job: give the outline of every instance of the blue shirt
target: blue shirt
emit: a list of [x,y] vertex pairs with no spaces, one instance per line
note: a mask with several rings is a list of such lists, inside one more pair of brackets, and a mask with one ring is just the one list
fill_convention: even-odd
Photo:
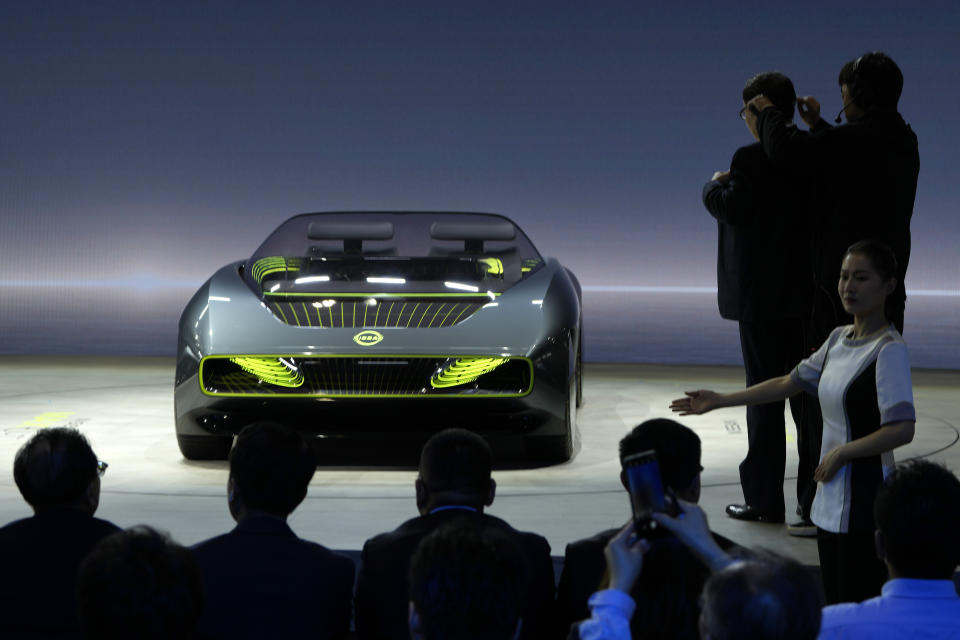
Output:
[[579,640],[631,640],[630,620],[635,609],[636,605],[631,596],[616,589],[605,589],[594,593],[589,599],[588,604],[591,610],[592,617],[579,625]]
[[952,580],[928,580],[899,578],[888,580],[884,585],[880,596],[858,603],[845,603],[824,607],[819,640],[860,639],[880,640],[889,639],[917,639],[960,640],[960,599]]

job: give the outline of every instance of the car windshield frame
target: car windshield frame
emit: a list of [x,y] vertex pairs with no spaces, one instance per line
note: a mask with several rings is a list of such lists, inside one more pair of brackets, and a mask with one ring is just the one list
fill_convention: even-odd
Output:
[[[502,291],[541,266],[544,260],[524,232],[511,220],[499,214],[436,212],[325,212],[303,214],[290,218],[278,227],[257,249],[246,264],[245,276],[252,289],[263,295],[305,295],[318,292],[403,290],[409,293],[431,291],[441,287],[451,288],[451,279],[465,287],[460,291]],[[477,241],[438,239],[430,232],[435,223],[475,226],[509,224],[515,231],[511,240],[483,240],[478,251]],[[353,225],[374,230],[369,236],[383,238],[384,223],[391,225],[393,233],[389,239],[316,239],[311,232],[315,225]],[[391,280],[411,280],[398,289]],[[316,268],[318,260],[325,263],[321,269]],[[334,273],[318,277],[317,273]]]

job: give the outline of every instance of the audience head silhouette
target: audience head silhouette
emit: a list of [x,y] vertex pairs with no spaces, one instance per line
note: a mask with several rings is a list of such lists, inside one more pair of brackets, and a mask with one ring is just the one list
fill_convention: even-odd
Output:
[[239,435],[230,455],[230,472],[228,480],[228,502],[233,516],[238,522],[251,513],[265,514],[285,519],[305,498],[308,486],[316,470],[318,456],[301,434],[289,427],[273,423],[256,423],[245,428]]
[[700,631],[701,638],[713,640],[815,640],[819,632],[823,602],[817,585],[811,574],[799,562],[768,552],[760,552],[755,557],[735,562],[712,576],[704,587]]
[[78,430],[67,428],[48,428],[39,431],[16,453],[14,464],[14,478],[17,486],[27,503],[36,511],[57,507],[75,508],[94,514],[99,504],[100,486],[98,470],[98,460],[86,438]]
[[134,637],[149,640],[189,638],[199,617],[203,603],[203,589],[200,574],[191,553],[166,536],[147,526],[141,525],[105,537],[93,550],[80,567],[77,583],[78,612],[86,637],[108,640]]
[[452,505],[468,506],[482,511],[484,507],[492,504],[495,492],[495,481],[491,478],[492,462],[492,451],[487,442],[480,436],[465,429],[454,428],[442,431],[430,438],[422,449],[416,486],[417,505],[422,514],[428,513],[433,509],[443,506]]
[[474,523],[465,519],[457,519],[436,530],[422,540],[410,563],[410,636],[415,640],[511,640],[517,637],[521,626],[521,606],[524,600],[527,571],[524,558],[518,544],[502,532],[489,528],[477,528]]
[[[699,438],[692,430],[677,422],[669,419],[660,418],[645,421],[633,429],[620,441],[619,452],[621,463],[628,456],[652,449],[656,454],[664,487],[670,489],[679,497],[689,502],[698,502],[700,493],[701,443]],[[621,483],[627,487],[625,474],[621,471]]]
[[951,579],[960,559],[960,480],[942,465],[923,460],[916,460],[899,465],[880,488],[874,502],[874,514],[878,555],[885,561],[892,577],[920,579]]

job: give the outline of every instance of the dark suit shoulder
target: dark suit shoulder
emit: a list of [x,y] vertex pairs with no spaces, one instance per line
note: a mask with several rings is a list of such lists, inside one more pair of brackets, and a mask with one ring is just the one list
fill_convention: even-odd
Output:
[[731,172],[750,177],[754,182],[754,186],[761,188],[761,192],[768,191],[766,182],[771,180],[782,183],[786,176],[785,172],[772,163],[766,155],[760,143],[755,143],[737,149],[731,160]]
[[550,546],[545,537],[534,532],[522,531],[516,529],[505,521],[499,518],[484,513],[482,516],[485,526],[501,531],[510,536],[514,537],[525,549],[528,555],[550,555]]
[[735,151],[730,164],[739,162],[754,163],[763,163],[765,164],[769,162],[760,143],[755,143],[740,147]]
[[46,534],[57,537],[64,536],[69,532],[70,538],[68,542],[76,541],[77,539],[96,540],[121,530],[118,526],[110,522],[79,511],[65,509],[42,512],[34,516],[14,521],[0,528],[0,540],[8,540],[29,538],[26,542],[31,542],[34,536]]
[[[568,543],[565,553],[565,558],[570,559],[586,556],[594,556],[598,551],[602,554],[603,550],[607,544],[617,533],[619,529],[610,529],[600,532],[592,536]],[[566,565],[567,560],[565,560],[565,569]]]

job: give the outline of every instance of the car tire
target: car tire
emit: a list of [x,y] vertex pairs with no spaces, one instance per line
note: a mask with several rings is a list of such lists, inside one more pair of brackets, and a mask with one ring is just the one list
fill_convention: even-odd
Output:
[[184,458],[197,461],[208,460],[227,460],[234,438],[227,436],[194,436],[177,434],[177,440],[179,448]]
[[525,445],[528,457],[533,460],[550,464],[561,464],[571,459],[574,451],[574,440],[576,429],[576,380],[572,379],[567,386],[566,398],[564,402],[564,427],[562,435],[534,437],[526,441]]
[[578,366],[573,380],[569,383],[565,407],[564,434],[559,438],[558,449],[559,455],[557,461],[559,463],[566,462],[572,458],[574,451],[574,442],[577,426],[577,410],[579,406],[581,389],[579,366]]
[[582,354],[582,343],[583,337],[582,322],[581,320],[580,331],[578,338],[578,347],[575,368],[576,366],[576,407],[578,408],[582,407],[583,401],[583,377]]

